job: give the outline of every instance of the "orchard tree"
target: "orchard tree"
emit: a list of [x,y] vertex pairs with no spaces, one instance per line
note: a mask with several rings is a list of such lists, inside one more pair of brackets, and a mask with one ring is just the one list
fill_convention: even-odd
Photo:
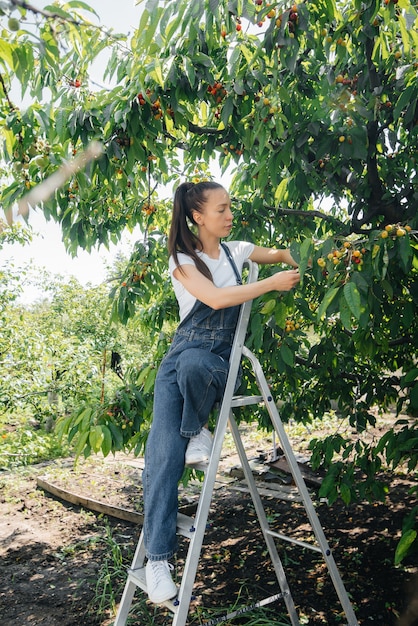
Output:
[[[73,413],[97,402],[115,409],[121,394],[135,401],[135,391],[131,393],[130,379],[132,369],[136,374],[137,364],[149,359],[149,346],[146,336],[137,333],[133,321],[118,329],[109,323],[108,285],[82,287],[75,279],[65,280],[61,277],[28,269],[24,276],[2,272],[2,294],[0,311],[2,323],[0,338],[0,416],[8,415],[13,423],[20,425],[27,420],[46,430],[52,430],[56,420],[60,415]],[[41,287],[45,297],[29,304],[20,302],[17,298],[27,280]],[[129,422],[133,411],[141,415],[140,407],[130,408]],[[10,235],[16,228],[5,231]],[[124,423],[120,414],[120,427]],[[123,380],[123,391],[119,388]]]
[[[11,347],[14,341],[14,317],[11,313],[11,309],[22,292],[22,274],[15,269],[12,262],[9,262],[4,264],[0,271],[0,370],[2,374],[0,386],[0,408],[4,401],[4,391],[3,384],[5,379],[9,376]],[[14,243],[24,245],[30,242],[31,238],[30,229],[22,228],[19,223],[8,228],[6,223],[0,220],[0,251],[5,245],[9,245]],[[20,317],[16,314],[16,318]]]
[[[170,208],[164,198],[166,187],[185,179],[208,178],[220,171],[228,181],[235,212],[234,238],[250,238],[260,245],[291,245],[304,279],[298,292],[255,302],[247,344],[258,353],[276,394],[283,400],[282,417],[305,421],[325,414],[334,400],[350,427],[362,432],[375,423],[375,409],[383,411],[393,404],[403,417],[373,446],[336,434],[312,443],[313,463],[330,467],[321,492],[332,501],[340,495],[347,505],[355,497],[383,497],[384,491],[374,477],[383,464],[394,469],[405,462],[410,472],[416,471],[418,388],[416,355],[418,290],[417,286],[418,20],[415,3],[410,0],[317,0],[294,4],[288,1],[247,0],[157,1],[143,2],[139,26],[130,39],[95,25],[95,16],[85,3],[75,0],[38,9],[22,0],[2,0],[3,22],[1,45],[2,203],[8,211],[28,191],[94,140],[102,141],[104,153],[42,205],[46,216],[59,222],[69,251],[117,240],[125,228],[140,226],[144,237],[112,291],[114,320],[124,322],[136,315],[156,339],[156,354],[138,375],[137,385],[144,390],[144,414],[150,417],[154,371],[169,338],[159,332],[176,315],[168,282],[165,246]],[[95,410],[63,425],[72,433],[79,431],[86,454],[101,448],[106,451],[144,442],[143,432],[122,439],[108,412]],[[99,89],[92,64],[105,49],[109,59],[103,76],[113,86]],[[31,104],[21,109],[12,94],[17,84]],[[410,529],[408,542],[417,535]]]

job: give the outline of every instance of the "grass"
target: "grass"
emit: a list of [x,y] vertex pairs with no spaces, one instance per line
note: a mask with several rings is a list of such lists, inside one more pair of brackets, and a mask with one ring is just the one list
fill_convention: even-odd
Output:
[[[190,624],[206,624],[214,626],[219,623],[235,625],[244,624],[248,626],[289,626],[289,622],[284,613],[278,613],[277,602],[261,607],[255,606],[253,591],[243,585],[233,603],[220,607],[191,606],[189,614]],[[121,598],[126,580],[126,561],[130,561],[132,554],[123,555],[120,539],[114,536],[108,521],[104,518],[105,536],[104,540],[105,544],[104,558],[97,576],[97,581],[94,596],[89,607],[90,612],[101,619],[114,618],[116,614],[117,604]],[[167,610],[149,603],[146,595],[138,589],[134,597],[127,623],[128,626],[146,626],[171,624],[171,614]]]
[[208,626],[214,626],[218,624],[245,624],[245,626],[289,626],[289,621],[284,615],[280,615],[276,605],[261,606],[257,607],[253,595],[247,593],[247,589],[243,586],[234,603],[225,607],[205,609],[204,607],[198,607],[196,614],[199,624],[204,624]]

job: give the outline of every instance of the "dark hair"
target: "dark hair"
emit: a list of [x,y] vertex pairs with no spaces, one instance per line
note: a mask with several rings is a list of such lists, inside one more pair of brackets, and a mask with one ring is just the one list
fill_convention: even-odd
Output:
[[224,188],[221,184],[211,181],[205,181],[194,184],[188,182],[180,184],[175,191],[173,207],[173,212],[168,241],[168,249],[169,253],[174,259],[177,266],[179,266],[178,257],[178,252],[184,253],[191,257],[195,262],[197,269],[212,281],[211,272],[207,266],[197,254],[195,250],[202,250],[203,246],[199,238],[190,228],[189,223],[196,224],[193,215],[194,210],[201,213],[203,209],[202,207],[207,198],[207,192],[215,189]]

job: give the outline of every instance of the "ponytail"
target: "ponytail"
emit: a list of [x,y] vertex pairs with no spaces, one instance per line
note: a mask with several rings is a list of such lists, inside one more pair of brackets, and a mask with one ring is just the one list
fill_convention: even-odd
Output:
[[202,212],[202,207],[206,199],[206,192],[213,189],[223,188],[221,184],[211,181],[205,181],[194,184],[189,182],[182,183],[178,186],[174,196],[172,220],[168,240],[168,250],[171,257],[172,255],[178,268],[179,267],[178,254],[180,252],[185,253],[193,259],[197,268],[203,275],[212,280],[212,276],[208,267],[197,254],[196,251],[201,251],[203,247],[201,242],[197,235],[191,230],[189,224],[196,224],[193,215],[193,211]]

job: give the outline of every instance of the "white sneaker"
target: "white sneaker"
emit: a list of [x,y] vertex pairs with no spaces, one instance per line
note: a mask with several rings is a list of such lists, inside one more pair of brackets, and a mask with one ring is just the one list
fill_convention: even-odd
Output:
[[151,601],[156,604],[160,604],[176,596],[178,591],[176,586],[171,577],[170,571],[174,569],[173,565],[166,560],[154,561],[148,560],[145,569],[148,596]]
[[185,465],[191,465],[207,462],[211,454],[213,438],[209,430],[203,427],[199,434],[190,438],[186,451],[185,458]]

